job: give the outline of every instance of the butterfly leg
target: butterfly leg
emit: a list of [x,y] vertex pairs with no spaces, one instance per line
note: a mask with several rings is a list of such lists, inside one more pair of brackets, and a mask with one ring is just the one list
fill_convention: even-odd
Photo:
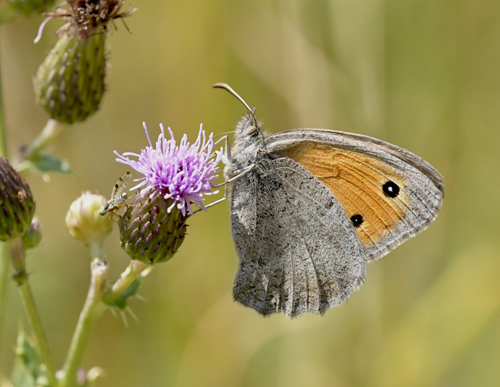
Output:
[[[222,198],[215,201],[205,206],[205,209],[209,207],[211,207],[227,199],[228,182],[229,183],[231,183],[246,175],[248,173],[252,171],[256,168],[255,165],[251,165],[251,166],[242,172],[228,180],[222,183],[213,186],[216,187],[224,186],[224,195]],[[198,209],[195,213],[201,210],[202,209]]]

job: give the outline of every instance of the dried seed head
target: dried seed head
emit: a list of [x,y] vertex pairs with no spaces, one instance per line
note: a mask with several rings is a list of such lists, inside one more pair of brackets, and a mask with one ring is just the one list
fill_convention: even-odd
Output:
[[124,0],[67,0],[67,4],[69,5],[69,9],[59,9],[53,13],[45,13],[46,16],[63,18],[68,22],[58,30],[58,34],[61,35],[66,32],[70,32],[70,35],[78,34],[81,38],[85,38],[97,33],[107,31],[109,26],[113,24],[114,20],[118,18],[125,18],[135,12],[135,9],[130,8],[126,11],[122,11]]
[[5,241],[13,238],[20,237],[30,228],[36,206],[29,186],[26,181],[22,180],[20,176],[8,162],[8,161],[0,157],[0,241]]

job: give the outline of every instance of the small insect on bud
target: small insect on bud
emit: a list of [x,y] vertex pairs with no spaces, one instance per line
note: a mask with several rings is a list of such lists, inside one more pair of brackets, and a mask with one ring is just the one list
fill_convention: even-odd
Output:
[[124,192],[125,188],[126,188],[131,177],[131,172],[126,172],[120,178],[114,186],[111,194],[111,198],[104,204],[103,204],[99,210],[100,215],[103,216],[108,213],[113,213],[117,210],[124,205],[128,197],[126,192]]
[[111,231],[113,223],[110,217],[104,217],[99,214],[100,207],[106,202],[106,198],[100,195],[92,194],[89,192],[84,192],[81,196],[72,203],[66,216],[66,225],[70,234],[75,238],[82,241],[89,247],[95,244],[101,244]]
[[[121,243],[123,248],[133,259],[152,264],[166,261],[174,255],[183,241],[186,231],[186,220],[193,212],[192,205],[203,208],[204,195],[215,194],[213,181],[217,179],[218,165],[222,157],[222,149],[213,151],[215,145],[212,133],[207,140],[202,127],[194,144],[188,143],[186,134],[178,146],[170,129],[171,140],[166,140],[163,125],[155,149],[151,144],[147,128],[144,126],[150,146],[142,150],[140,155],[128,152],[121,155],[115,152],[118,161],[128,165],[143,175],[139,184],[131,189],[144,188],[135,196],[119,222]],[[139,160],[132,160],[125,156],[136,156]]]
[[29,186],[5,159],[0,158],[0,241],[5,241],[13,238],[20,237],[30,228],[36,206]]
[[10,7],[23,14],[26,16],[33,14],[40,14],[44,12],[50,8],[54,4],[55,0],[7,0]]
[[40,225],[38,220],[35,216],[31,223],[30,228],[26,231],[22,237],[22,241],[23,247],[26,250],[36,247],[40,242],[42,238],[42,234],[40,229]]

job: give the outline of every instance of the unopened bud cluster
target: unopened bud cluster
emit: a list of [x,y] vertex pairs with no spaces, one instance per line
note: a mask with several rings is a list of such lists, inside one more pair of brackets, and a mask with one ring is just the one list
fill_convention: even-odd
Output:
[[0,157],[0,241],[5,241],[13,238],[20,237],[30,228],[36,207],[33,198],[31,190],[27,182],[23,180],[10,164],[4,159]]

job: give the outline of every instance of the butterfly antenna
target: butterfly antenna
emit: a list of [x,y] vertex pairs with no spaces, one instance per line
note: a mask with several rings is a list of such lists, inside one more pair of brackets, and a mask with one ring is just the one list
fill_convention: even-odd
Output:
[[224,83],[217,83],[212,86],[212,88],[216,88],[223,89],[227,91],[240,101],[243,104],[253,117],[254,124],[258,129],[257,121],[255,115],[255,108],[251,109],[241,96],[238,95],[228,84]]

